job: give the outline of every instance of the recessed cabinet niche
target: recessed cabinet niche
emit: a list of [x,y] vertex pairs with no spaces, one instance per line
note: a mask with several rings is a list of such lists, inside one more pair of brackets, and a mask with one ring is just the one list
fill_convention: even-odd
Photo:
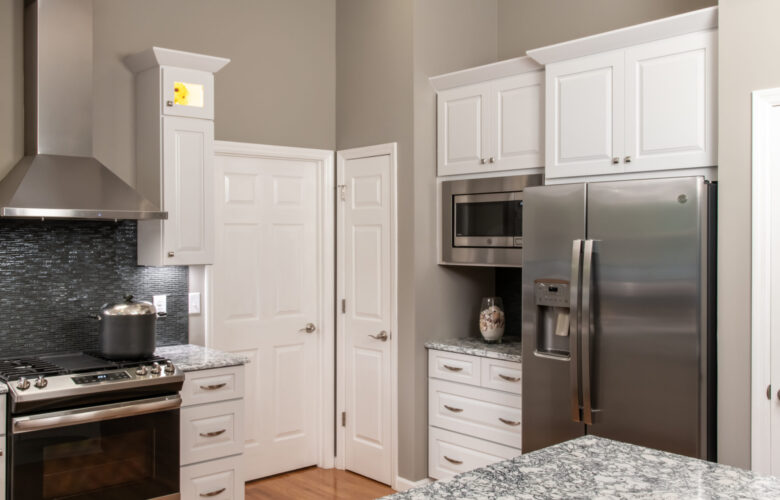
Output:
[[213,217],[214,203],[213,179],[214,105],[214,74],[228,63],[227,59],[155,47],[124,59],[125,63],[136,75],[136,145],[137,189],[146,197],[168,213],[168,220],[138,221],[138,264],[151,266],[172,265],[200,265],[213,263],[214,233]]

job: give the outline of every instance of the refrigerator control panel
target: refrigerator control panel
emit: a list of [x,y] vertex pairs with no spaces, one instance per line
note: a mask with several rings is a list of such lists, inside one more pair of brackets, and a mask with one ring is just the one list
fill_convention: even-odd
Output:
[[558,280],[537,280],[535,284],[535,302],[537,306],[560,307],[564,307],[568,308],[570,306],[569,283]]

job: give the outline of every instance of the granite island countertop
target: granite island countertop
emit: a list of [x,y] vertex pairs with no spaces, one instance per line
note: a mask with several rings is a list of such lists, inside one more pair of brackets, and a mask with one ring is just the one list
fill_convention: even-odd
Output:
[[502,343],[487,343],[480,337],[467,337],[435,341],[431,341],[424,344],[427,349],[431,349],[459,353],[504,360],[517,362],[521,362],[522,356],[520,337],[506,337],[502,338]]
[[179,368],[185,372],[241,365],[249,363],[249,359],[243,356],[201,346],[190,344],[185,344],[181,345],[175,345],[158,347],[155,351],[155,355],[169,359]]
[[759,475],[741,469],[588,435],[458,475],[450,479],[386,497],[395,500],[452,499],[538,499],[547,498],[692,499],[761,499],[780,498],[780,478]]

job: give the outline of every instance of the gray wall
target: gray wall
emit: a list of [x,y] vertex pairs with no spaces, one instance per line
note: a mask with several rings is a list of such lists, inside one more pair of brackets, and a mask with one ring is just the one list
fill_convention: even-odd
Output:
[[[199,0],[102,0],[94,2],[94,90],[95,100],[94,147],[96,156],[127,182],[135,186],[134,145],[134,75],[123,65],[122,58],[153,45],[226,57],[232,60],[216,77],[215,135],[216,139],[330,149],[335,148],[335,0],[233,0],[227,1]],[[0,124],[0,178],[22,154],[20,129],[23,119],[21,113],[21,6],[24,0],[3,0],[0,12],[0,101],[3,105]],[[5,112],[6,99],[11,99],[11,112]]]
[[720,0],[719,20],[719,179],[718,352],[718,429],[719,462],[742,467],[750,466],[750,385],[751,254],[751,91],[780,86],[780,66],[775,62],[780,44],[780,32],[775,24],[780,15],[780,3],[776,0]]
[[527,50],[574,39],[710,6],[717,5],[717,0],[517,0],[498,0],[499,15],[498,20],[498,58],[503,59],[525,55]]

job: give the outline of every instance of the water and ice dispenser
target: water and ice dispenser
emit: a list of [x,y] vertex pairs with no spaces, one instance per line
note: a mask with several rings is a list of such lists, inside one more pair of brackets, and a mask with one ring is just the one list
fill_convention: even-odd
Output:
[[534,291],[536,308],[537,327],[537,343],[536,350],[539,354],[566,357],[570,355],[569,338],[570,304],[569,285],[568,281],[549,279],[551,280],[539,279],[535,281]]

